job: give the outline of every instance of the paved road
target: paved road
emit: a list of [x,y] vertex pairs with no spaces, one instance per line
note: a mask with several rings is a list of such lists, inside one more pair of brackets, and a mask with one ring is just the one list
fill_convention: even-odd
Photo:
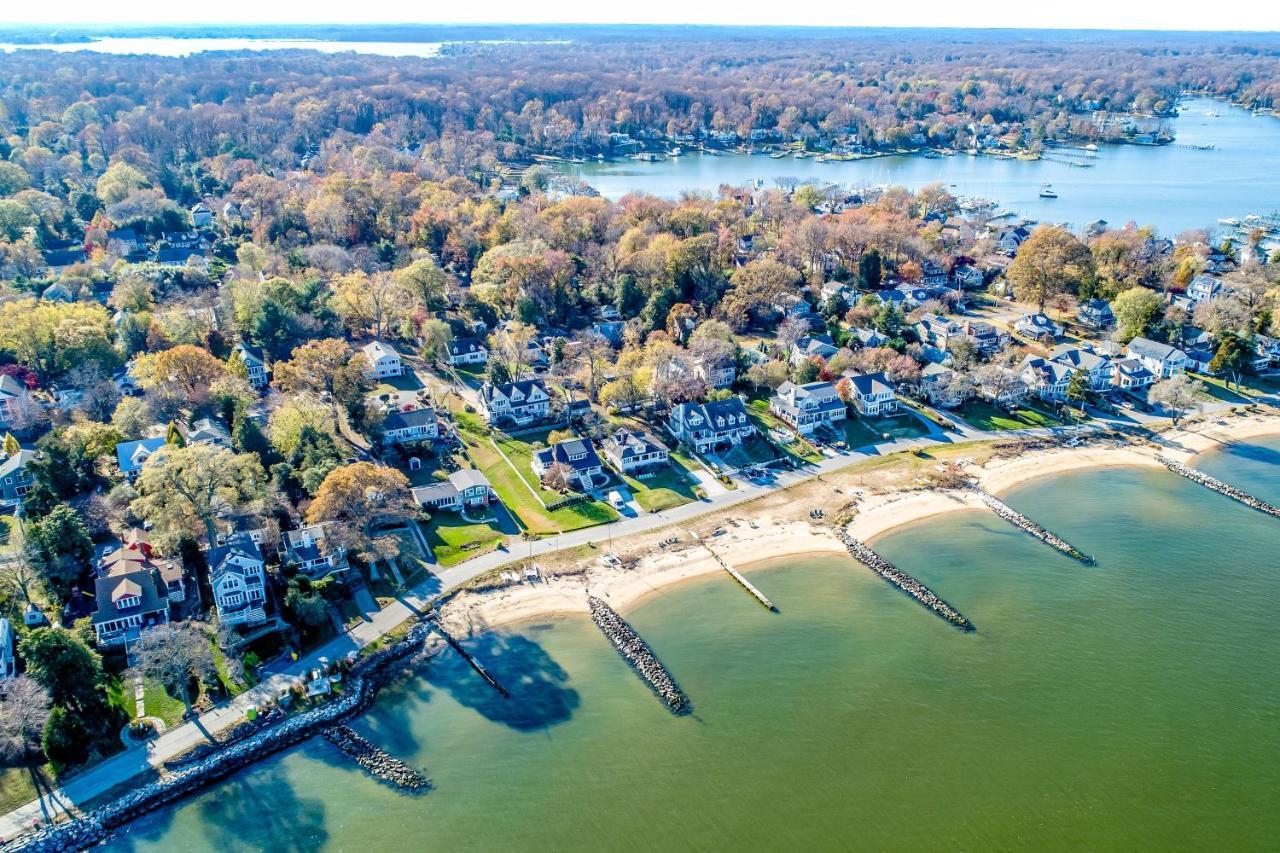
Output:
[[[916,447],[976,439],[1039,437],[1095,429],[1112,424],[1104,420],[1080,427],[1043,428],[987,433],[963,426],[958,434],[933,433],[929,436],[884,443],[868,451],[838,454],[798,471],[779,472],[775,480],[762,484],[739,481],[738,488],[658,513],[623,518],[612,523],[517,545],[518,553],[502,548],[442,571],[418,585],[372,616],[320,647],[252,689],[186,723],[171,728],[146,746],[127,750],[88,769],[56,791],[56,801],[73,804],[86,802],[138,775],[157,769],[162,763],[206,740],[206,732],[217,733],[243,720],[247,708],[274,697],[294,679],[317,665],[322,657],[335,660],[372,643],[413,616],[428,609],[432,599],[510,561],[648,531],[725,510],[773,491],[873,458]],[[32,802],[0,817],[0,838],[12,838],[44,816],[48,808]]]

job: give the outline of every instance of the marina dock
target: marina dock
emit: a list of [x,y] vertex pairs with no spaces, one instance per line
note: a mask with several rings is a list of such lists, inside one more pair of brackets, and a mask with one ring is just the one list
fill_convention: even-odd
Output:
[[626,621],[602,600],[594,596],[588,596],[588,602],[592,619],[623,657],[658,696],[673,714],[685,714],[692,710],[691,703],[663,665],[645,642]]
[[954,626],[965,632],[973,632],[977,628],[953,607],[912,576],[898,568],[860,541],[842,531],[838,531],[836,535],[852,556],[888,582]]
[[1202,472],[1163,456],[1156,456],[1157,460],[1171,471],[1199,484],[1261,512],[1280,518],[1280,508],[1231,485],[1225,483]]

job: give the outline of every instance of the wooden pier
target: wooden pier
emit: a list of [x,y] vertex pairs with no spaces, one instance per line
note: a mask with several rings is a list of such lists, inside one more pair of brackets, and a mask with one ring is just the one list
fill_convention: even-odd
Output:
[[435,631],[440,634],[457,653],[462,656],[477,674],[496,691],[505,698],[511,698],[509,691],[473,656],[450,634],[441,626],[438,620],[433,620],[432,624]]
[[709,545],[703,543],[705,548],[723,569],[761,604],[772,612],[777,612],[776,606],[756,587],[737,570],[720,557]]

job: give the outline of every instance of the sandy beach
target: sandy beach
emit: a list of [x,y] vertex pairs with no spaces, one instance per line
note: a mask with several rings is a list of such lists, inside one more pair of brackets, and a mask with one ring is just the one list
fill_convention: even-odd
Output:
[[[1034,479],[1080,470],[1107,467],[1162,467],[1155,457],[1158,453],[1191,464],[1200,454],[1261,436],[1280,434],[1280,415],[1261,414],[1209,419],[1161,433],[1155,440],[1091,439],[1073,448],[1041,441],[984,442],[976,445],[939,446],[920,456],[905,453],[853,465],[734,508],[727,514],[672,526],[657,532],[614,540],[613,551],[624,565],[607,567],[599,550],[576,549],[538,557],[542,580],[536,583],[482,582],[449,598],[440,611],[449,628],[474,633],[510,623],[565,614],[587,614],[587,592],[603,597],[619,612],[650,596],[663,594],[684,580],[724,572],[707,547],[740,571],[767,560],[821,553],[847,553],[831,533],[831,524],[844,523],[854,537],[867,542],[893,529],[948,512],[985,509],[973,491],[929,487],[929,474],[947,465],[956,465],[987,491],[998,495]],[[825,511],[822,521],[807,517],[815,507]]]

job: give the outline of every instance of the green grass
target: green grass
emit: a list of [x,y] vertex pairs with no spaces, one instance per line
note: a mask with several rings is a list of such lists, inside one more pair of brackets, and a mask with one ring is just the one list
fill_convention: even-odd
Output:
[[[144,679],[144,700],[146,716],[160,717],[170,728],[181,721],[185,712],[185,707],[181,699],[173,697],[159,684],[149,679]],[[130,717],[134,716],[133,684],[131,679],[123,678],[122,683],[123,698]]]
[[[427,543],[440,566],[451,566],[493,550],[503,541],[504,536],[488,524],[467,522],[460,514],[442,512],[433,516],[430,522],[421,526]],[[463,549],[466,545],[477,542],[477,547]]]
[[400,553],[396,559],[403,580],[406,588],[414,586],[424,580],[431,574],[432,565],[423,554],[415,536],[409,530],[398,530],[396,535],[400,543]]
[[25,768],[5,768],[0,770],[0,813],[6,813],[36,799],[36,790],[32,784],[29,771]]
[[862,418],[850,417],[843,422],[843,431],[847,446],[852,449],[875,444],[885,441],[883,430],[875,428]]
[[21,551],[23,544],[22,529],[15,515],[0,515],[0,554],[15,554]]
[[697,499],[693,491],[695,484],[679,465],[660,468],[651,476],[641,479],[623,475],[622,478],[631,489],[638,504],[647,512],[658,512],[688,503]]
[[984,400],[974,399],[965,404],[958,413],[961,418],[976,428],[989,431],[1011,430],[1062,425],[1062,421],[1055,416],[1037,408],[1021,406],[1009,412]]
[[1242,387],[1242,393],[1238,393],[1234,390],[1227,387],[1227,380],[1222,377],[1215,377],[1199,374],[1188,374],[1203,385],[1205,396],[1211,399],[1236,404],[1247,404],[1252,401],[1246,396],[1248,392]]
[[727,465],[737,468],[770,463],[779,457],[779,452],[773,445],[762,437],[757,435],[726,451],[717,454]]
[[[769,411],[769,405],[766,399],[754,399],[749,402],[747,407],[749,415],[762,436],[766,436],[772,430],[795,434],[790,426]],[[777,445],[779,451],[799,463],[816,463],[824,458],[809,442],[797,435],[791,443]]]
[[[232,681],[228,668],[225,654],[217,644],[211,640],[212,654],[218,678],[228,697],[233,697],[247,690],[247,684],[237,684]],[[253,678],[246,670],[244,676],[248,678]]]
[[929,434],[930,430],[910,409],[900,410],[900,414],[890,417],[879,418],[874,425],[883,432],[888,433],[893,440],[918,437]]

